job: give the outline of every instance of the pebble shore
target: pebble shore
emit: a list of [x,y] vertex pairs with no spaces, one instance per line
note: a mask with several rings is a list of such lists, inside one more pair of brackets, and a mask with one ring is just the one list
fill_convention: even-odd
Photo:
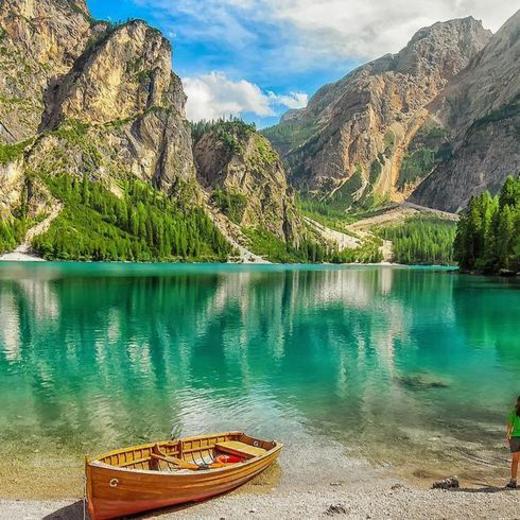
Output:
[[[141,517],[149,519],[218,520],[241,520],[246,519],[281,520],[323,519],[330,518],[359,520],[400,519],[414,520],[469,519],[511,520],[520,518],[520,491],[508,491],[491,488],[474,488],[458,491],[428,490],[410,487],[405,484],[389,481],[375,483],[350,488],[339,485],[310,484],[308,489],[289,489],[284,486],[267,493],[254,494],[254,485],[250,484],[247,490],[239,491],[202,503],[185,508],[148,514]],[[26,501],[0,500],[0,518],[16,520],[83,520],[83,506],[81,501]]]

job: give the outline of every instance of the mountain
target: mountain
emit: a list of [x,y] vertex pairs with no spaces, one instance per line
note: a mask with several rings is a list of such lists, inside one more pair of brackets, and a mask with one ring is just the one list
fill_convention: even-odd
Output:
[[[353,71],[340,81],[321,88],[313,97],[305,109],[288,112],[278,126],[268,129],[264,133],[283,156],[289,167],[291,183],[300,190],[325,195],[340,201],[347,207],[354,202],[369,202],[373,204],[389,199],[405,200],[424,174],[416,175],[417,165],[407,164],[409,144],[417,137],[426,143],[444,141],[444,131],[435,123],[424,126],[429,117],[429,105],[455,76],[464,69],[489,41],[491,33],[483,28],[481,23],[470,17],[436,24],[418,31],[405,48],[395,55],[386,55]],[[429,160],[428,156],[414,159]]]
[[194,152],[197,173],[200,184],[213,193],[212,201],[223,210],[233,222],[241,226],[253,227],[260,222],[264,229],[279,239],[298,244],[300,221],[294,202],[290,197],[283,196],[289,189],[285,172],[282,162],[265,137],[256,132],[252,126],[239,121],[208,124],[207,129],[195,137]]
[[[185,259],[225,259],[240,249],[255,246],[241,228],[271,231],[286,248],[296,249],[306,232],[297,214],[282,165],[269,143],[252,129],[231,156],[221,155],[219,137],[211,130],[199,140],[196,150],[199,173],[193,155],[192,129],[184,113],[186,98],[180,78],[172,72],[172,51],[169,41],[143,21],[135,20],[117,25],[92,20],[84,0],[2,0],[0,7],[0,217],[0,240],[8,250],[20,242],[29,227],[43,220],[39,236],[32,238],[32,247],[47,258],[130,260]],[[234,224],[224,208],[215,203],[225,193],[247,197],[243,220]],[[218,155],[221,172],[206,167]],[[225,171],[228,179],[220,182],[213,177]]]
[[467,68],[438,96],[432,107],[432,118],[439,122],[449,136],[450,149],[446,157],[413,193],[411,201],[445,210],[456,211],[466,206],[471,198],[487,189],[494,194],[498,193],[509,175],[520,173],[520,10],[505,23],[486,45],[471,61]]

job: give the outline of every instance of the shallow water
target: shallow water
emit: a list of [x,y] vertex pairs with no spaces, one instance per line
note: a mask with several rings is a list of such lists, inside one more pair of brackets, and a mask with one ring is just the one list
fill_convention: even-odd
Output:
[[498,472],[508,456],[503,443],[503,425],[512,400],[520,391],[520,284],[513,281],[466,276],[440,269],[379,266],[320,267],[292,266],[57,264],[0,264],[0,453],[14,449],[31,454],[36,442],[40,453],[78,455],[167,436],[237,428],[296,446],[313,438],[340,443],[351,458],[365,457],[379,464],[399,465],[411,473],[415,470]]

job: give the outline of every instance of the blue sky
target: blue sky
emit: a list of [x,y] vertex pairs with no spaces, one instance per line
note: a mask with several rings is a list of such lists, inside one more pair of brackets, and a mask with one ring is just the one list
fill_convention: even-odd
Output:
[[182,77],[189,98],[188,115],[191,119],[210,118],[226,114],[239,115],[264,127],[277,122],[280,115],[290,108],[305,106],[308,97],[324,84],[340,78],[357,65],[385,53],[398,51],[420,27],[442,20],[471,14],[483,21],[485,26],[495,30],[514,12],[508,1],[468,0],[379,0],[233,0],[87,0],[92,16],[117,21],[140,17],[158,28],[172,41],[174,49],[174,71]]

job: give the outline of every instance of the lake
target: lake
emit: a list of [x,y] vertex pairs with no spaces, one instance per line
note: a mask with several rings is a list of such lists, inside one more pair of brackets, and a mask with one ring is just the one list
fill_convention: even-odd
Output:
[[59,459],[74,460],[79,469],[83,454],[174,435],[237,429],[284,441],[290,450],[314,438],[317,446],[327,440],[345,448],[345,456],[399,468],[406,474],[426,475],[431,471],[505,475],[507,453],[503,442],[505,417],[520,390],[520,283],[510,280],[467,276],[445,269],[386,266],[286,266],[0,263],[0,459],[24,457],[23,468],[60,467]]

